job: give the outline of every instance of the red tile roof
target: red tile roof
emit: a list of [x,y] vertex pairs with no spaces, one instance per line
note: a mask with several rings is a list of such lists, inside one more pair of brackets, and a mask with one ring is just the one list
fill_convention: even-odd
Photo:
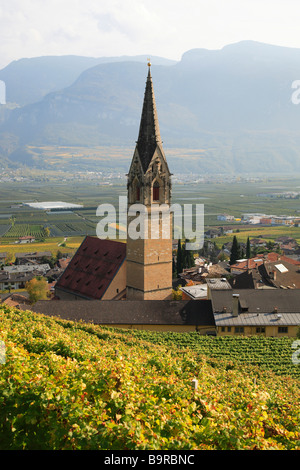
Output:
[[230,266],[230,268],[237,269],[245,270],[249,269],[253,269],[262,264],[263,264],[263,258],[258,256],[257,258],[248,259],[241,261],[237,262],[234,264]]
[[126,243],[109,240],[104,240],[94,237],[87,236],[84,240],[58,281],[56,287],[82,296],[91,299],[101,299],[106,290],[124,261],[126,257]]
[[66,268],[68,265],[71,259],[72,258],[68,258],[64,259],[60,259],[58,260],[58,264],[61,269],[66,269]]
[[287,262],[291,264],[298,265],[300,265],[300,261],[294,259],[274,252],[270,253],[269,252],[266,256],[267,261],[269,261],[270,262],[279,260]]
[[279,254],[275,252],[270,252],[272,253],[268,253],[265,255],[257,255],[257,257],[237,262],[229,267],[236,269],[245,270],[249,269],[253,269],[261,265],[266,261],[268,262],[283,261],[296,265],[300,265],[300,261],[295,260],[286,256]]
[[291,264],[298,265],[300,265],[300,261],[290,258],[286,256],[281,256],[280,260],[281,259],[283,261],[287,262]]

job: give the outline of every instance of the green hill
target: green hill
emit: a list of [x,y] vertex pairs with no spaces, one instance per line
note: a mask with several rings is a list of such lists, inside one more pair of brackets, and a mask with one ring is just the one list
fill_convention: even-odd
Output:
[[[267,449],[300,450],[299,411],[299,378],[286,375],[287,371],[278,370],[276,374],[266,367],[255,366],[253,358],[241,366],[237,359],[241,341],[230,344],[236,348],[235,353],[222,359],[222,351],[229,351],[223,338],[208,338],[195,334],[148,333],[116,330],[85,323],[75,323],[2,306],[0,308],[0,339],[5,343],[5,354],[0,365],[0,449],[78,449],[131,450],[144,449],[152,450]],[[275,356],[284,363],[288,361],[289,339],[285,342],[271,342]],[[260,350],[267,347],[266,338],[257,339],[257,347],[252,340],[252,356],[262,355]],[[195,377],[199,381],[198,389],[194,390],[191,383]]]

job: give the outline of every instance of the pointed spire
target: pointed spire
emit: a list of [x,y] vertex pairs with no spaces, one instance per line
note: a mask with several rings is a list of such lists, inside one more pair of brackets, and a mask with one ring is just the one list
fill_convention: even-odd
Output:
[[149,60],[148,65],[148,73],[145,92],[141,119],[137,147],[144,172],[146,172],[155,151],[157,144],[162,144],[160,133],[155,99],[151,74],[151,64]]

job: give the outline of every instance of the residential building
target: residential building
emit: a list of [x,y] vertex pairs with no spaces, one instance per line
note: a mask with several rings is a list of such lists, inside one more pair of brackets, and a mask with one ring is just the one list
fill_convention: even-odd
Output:
[[300,290],[283,290],[279,289],[261,290],[252,289],[238,290],[216,290],[212,291],[212,307],[217,331],[217,335],[260,335],[276,337],[284,337],[282,336],[296,337],[300,324]]
[[218,290],[224,292],[222,291],[232,290],[232,288],[230,284],[226,278],[208,278],[207,280],[206,278],[207,290],[207,295],[208,299],[211,299],[212,293],[212,292]]
[[7,273],[3,271],[0,271],[0,290],[17,289],[24,289],[25,287],[26,282],[29,281],[35,277],[35,274],[31,273]]
[[280,260],[271,262],[265,261],[261,267],[260,272],[262,280],[277,288],[284,289],[300,289],[300,264],[291,263],[281,258]]
[[19,237],[19,243],[23,244],[26,243],[31,243],[35,241],[35,237],[31,236],[22,236],[24,237]]
[[221,228],[218,228],[214,229],[210,229],[204,232],[204,238],[206,238],[210,239],[217,238],[222,235],[222,231]]
[[234,221],[234,216],[226,214],[222,214],[217,216],[217,220],[222,221]]
[[51,259],[52,255],[53,254],[49,251],[46,251],[42,252],[26,252],[16,253],[15,256],[16,260],[16,264],[23,264],[42,263],[46,259]]
[[25,264],[27,265],[16,265],[4,266],[2,270],[3,271],[7,273],[33,273],[37,275],[45,275],[50,269],[50,268],[49,264],[35,264],[29,265]]
[[190,300],[188,299],[196,300],[200,300],[207,299],[208,297],[208,291],[207,293],[208,288],[207,284],[198,284],[194,285],[187,285],[179,289],[182,291],[182,300]]
[[254,238],[250,240],[250,245],[251,247],[264,248],[267,244],[268,243],[264,240],[260,238]]
[[0,264],[4,264],[6,262],[7,254],[6,252],[0,252]]
[[3,295],[0,301],[1,303],[6,305],[10,307],[20,308],[21,304],[23,308],[27,306],[27,308],[30,308],[31,303],[26,295],[24,295],[17,293],[9,293],[11,294],[7,294]]
[[230,272],[234,274],[237,274],[241,273],[250,269],[257,269],[264,261],[264,259],[263,254],[262,256],[258,256],[254,258],[237,260],[238,261],[234,264],[230,266]]

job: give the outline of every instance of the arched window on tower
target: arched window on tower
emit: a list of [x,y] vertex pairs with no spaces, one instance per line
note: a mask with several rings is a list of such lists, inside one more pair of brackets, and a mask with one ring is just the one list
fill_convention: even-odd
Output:
[[155,183],[153,185],[153,201],[159,201],[160,199],[160,187],[158,182],[156,180]]
[[140,188],[139,184],[137,184],[136,189],[136,200],[139,201],[140,201]]
[[140,185],[139,181],[137,177],[135,177],[132,184],[131,193],[130,199],[131,203],[136,203],[134,202],[140,201],[141,193],[140,189]]

